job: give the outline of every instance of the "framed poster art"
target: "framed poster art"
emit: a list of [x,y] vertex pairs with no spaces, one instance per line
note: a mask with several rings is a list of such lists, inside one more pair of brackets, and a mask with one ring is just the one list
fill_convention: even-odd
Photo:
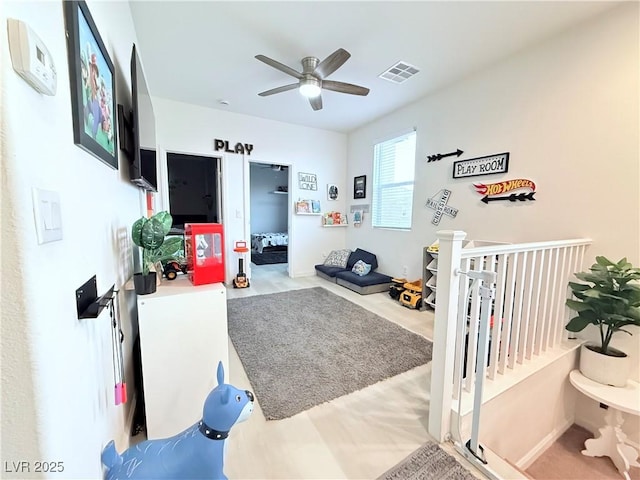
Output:
[[339,193],[338,188],[338,186],[334,184],[328,184],[327,187],[327,194],[328,200],[335,201],[333,200],[338,200]]
[[366,198],[366,176],[364,175],[362,176],[354,177],[354,199],[362,199]]
[[63,1],[64,11],[70,81],[74,143],[99,159],[112,168],[118,169],[117,138],[115,120],[116,105],[115,98],[115,82],[114,67],[87,6],[84,1]]

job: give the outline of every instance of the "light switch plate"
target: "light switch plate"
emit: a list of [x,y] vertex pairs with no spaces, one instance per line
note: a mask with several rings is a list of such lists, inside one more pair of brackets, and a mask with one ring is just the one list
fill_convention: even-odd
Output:
[[38,243],[42,244],[62,239],[62,228],[61,213],[59,193],[57,192],[33,188],[33,202],[34,214]]

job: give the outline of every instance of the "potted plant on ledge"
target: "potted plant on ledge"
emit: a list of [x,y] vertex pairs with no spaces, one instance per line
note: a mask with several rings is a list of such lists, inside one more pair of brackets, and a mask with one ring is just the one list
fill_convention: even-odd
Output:
[[640,268],[635,268],[624,258],[615,264],[603,256],[598,256],[588,272],[574,273],[577,278],[588,284],[569,282],[570,287],[576,299],[567,299],[566,304],[579,315],[568,322],[565,328],[572,332],[580,332],[589,325],[594,325],[599,328],[600,343],[583,343],[580,353],[580,370],[583,375],[599,383],[621,387],[626,386],[631,366],[627,354],[610,346],[611,338],[616,332],[632,333],[624,328],[631,325],[640,326],[640,287],[636,282],[640,277]]
[[149,218],[142,217],[133,224],[131,233],[133,242],[142,249],[142,272],[134,274],[134,284],[136,293],[142,295],[156,292],[157,273],[156,269],[159,262],[170,260],[178,260],[183,256],[184,246],[183,238],[178,236],[166,237],[172,227],[172,216],[166,211],[161,211]]

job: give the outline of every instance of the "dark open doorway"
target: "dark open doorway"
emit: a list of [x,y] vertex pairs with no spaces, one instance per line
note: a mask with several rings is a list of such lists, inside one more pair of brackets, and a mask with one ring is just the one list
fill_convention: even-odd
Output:
[[183,229],[185,223],[222,223],[222,216],[221,193],[220,189],[221,183],[220,158],[174,153],[167,153],[167,160],[168,182],[170,212],[173,218],[173,228]]

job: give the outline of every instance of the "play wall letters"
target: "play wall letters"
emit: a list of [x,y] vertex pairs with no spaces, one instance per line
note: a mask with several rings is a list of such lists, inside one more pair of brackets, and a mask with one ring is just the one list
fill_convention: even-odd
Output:
[[232,150],[230,147],[228,140],[214,139],[214,150],[218,151],[222,150],[227,153],[246,154],[250,157],[252,149],[254,148],[252,144],[237,142]]

